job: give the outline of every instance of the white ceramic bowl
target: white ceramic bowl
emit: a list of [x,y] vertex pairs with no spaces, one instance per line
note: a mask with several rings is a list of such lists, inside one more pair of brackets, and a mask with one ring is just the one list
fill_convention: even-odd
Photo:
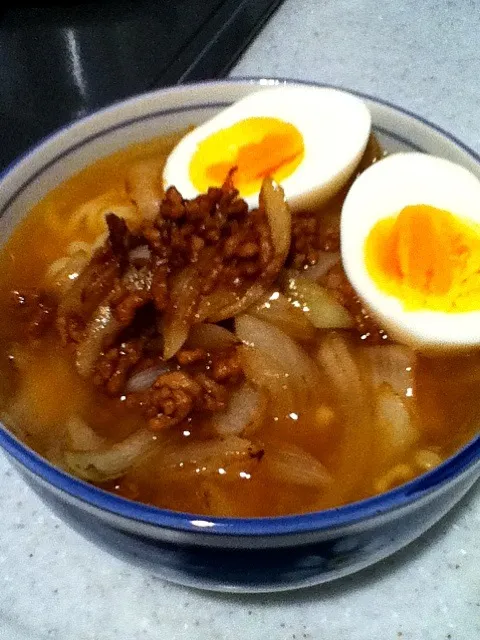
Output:
[[[213,518],[158,509],[124,499],[89,485],[53,467],[0,426],[0,444],[25,480],[57,514],[81,533],[109,551],[174,582],[210,589],[244,591],[264,591],[286,589],[323,582],[358,570],[392,553],[413,540],[439,519],[461,498],[480,475],[480,437],[434,470],[397,489],[371,499],[322,512],[290,517],[247,519]],[[95,160],[129,144],[197,124],[254,90],[291,81],[254,79],[211,82],[175,87],[142,95],[114,105],[61,130],[38,145],[4,172],[0,184],[0,231],[3,241],[34,204],[54,187]],[[369,96],[361,96],[371,110],[375,132],[388,151],[415,149],[442,156],[463,165],[480,177],[480,160],[475,153],[441,130],[405,111]]]

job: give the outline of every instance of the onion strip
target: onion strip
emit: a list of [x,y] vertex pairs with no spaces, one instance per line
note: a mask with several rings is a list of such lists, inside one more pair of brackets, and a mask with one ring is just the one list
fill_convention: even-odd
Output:
[[199,287],[199,280],[197,270],[192,264],[183,269],[175,278],[170,291],[170,298],[172,302],[164,318],[164,326],[163,330],[164,344],[164,359],[167,360],[173,357],[186,341],[193,321],[200,294]]
[[333,478],[322,463],[309,453],[297,446],[292,444],[279,444],[270,450],[267,450],[265,454],[265,462],[269,465],[270,469],[280,481],[300,486],[310,487],[319,490],[333,483]]
[[313,340],[315,336],[315,329],[306,314],[298,308],[293,305],[280,291],[275,291],[258,302],[247,310],[248,314],[255,317],[270,323],[286,333],[291,338],[295,340],[306,341]]
[[265,397],[261,390],[252,388],[248,383],[244,383],[240,388],[231,393],[226,411],[213,414],[211,422],[217,433],[222,436],[234,435],[239,436],[247,432],[250,436],[260,427],[265,413],[266,405],[264,401]]
[[248,315],[242,315],[235,319],[236,332],[239,338],[246,344],[259,349],[281,365],[287,374],[292,389],[300,407],[307,405],[316,399],[319,391],[323,386],[319,370],[313,361],[297,343],[281,330],[266,322]]
[[329,291],[308,278],[298,275],[293,271],[288,271],[284,279],[285,285],[285,291],[294,305],[304,311],[313,326],[320,329],[345,329],[353,327],[353,319],[343,305],[338,302]]
[[110,346],[121,328],[121,324],[117,321],[113,315],[110,305],[107,303],[99,306],[97,310],[87,325],[83,341],[78,344],[76,352],[76,366],[77,370],[82,377],[87,377],[91,372],[96,361],[102,350]]
[[233,346],[239,342],[238,338],[231,332],[219,325],[208,323],[201,323],[193,326],[190,331],[187,341],[187,346],[191,348],[202,348],[208,351],[211,350],[227,348]]
[[106,449],[79,452],[69,451],[65,452],[65,461],[72,472],[82,479],[95,482],[101,482],[118,478],[122,476],[136,463],[156,445],[156,437],[145,428],[136,432],[121,442],[117,443]]
[[159,376],[170,371],[170,369],[166,363],[163,363],[140,371],[131,377],[128,381],[125,389],[127,393],[134,393],[144,391],[150,388]]

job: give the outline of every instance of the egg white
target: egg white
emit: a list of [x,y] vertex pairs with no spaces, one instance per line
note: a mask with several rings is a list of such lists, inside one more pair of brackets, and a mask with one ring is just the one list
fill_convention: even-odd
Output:
[[453,313],[437,311],[406,311],[400,300],[381,291],[370,277],[365,264],[365,241],[371,230],[379,220],[397,214],[407,205],[425,204],[449,211],[453,214],[476,223],[480,223],[480,180],[463,167],[442,158],[411,152],[391,155],[368,168],[352,185],[342,208],[341,221],[341,247],[342,259],[346,274],[356,291],[379,322],[393,338],[420,350],[427,351],[445,351],[466,349],[480,344],[480,311]]
[[[227,128],[239,121],[252,117],[269,117],[281,119],[294,125],[302,135],[305,148],[304,158],[292,174],[281,182],[291,209],[312,208],[322,204],[344,186],[359,163],[367,145],[371,127],[371,116],[365,104],[353,95],[335,89],[312,87],[289,87],[281,86],[258,91],[235,103],[195,129],[184,137],[173,150],[167,160],[163,175],[164,187],[174,185],[185,198],[193,198],[199,193],[189,178],[189,164],[200,142],[219,130]],[[250,208],[258,206],[258,192],[245,198]]]

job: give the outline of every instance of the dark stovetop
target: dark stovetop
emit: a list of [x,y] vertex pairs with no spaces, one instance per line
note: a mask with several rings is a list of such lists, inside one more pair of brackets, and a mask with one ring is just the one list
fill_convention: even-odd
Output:
[[281,0],[115,0],[105,0],[100,2],[81,2],[67,8],[60,3],[29,3],[34,5],[0,10],[0,119],[2,130],[2,142],[0,146],[0,169],[39,139],[62,125],[110,103],[148,89],[184,82],[223,76]]

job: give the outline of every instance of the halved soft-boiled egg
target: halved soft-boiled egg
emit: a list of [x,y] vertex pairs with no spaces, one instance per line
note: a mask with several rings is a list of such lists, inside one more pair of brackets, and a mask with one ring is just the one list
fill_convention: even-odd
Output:
[[341,250],[345,271],[354,288],[380,322],[394,338],[421,350],[456,350],[480,344],[480,180],[465,168],[444,159],[420,153],[398,153],[384,159],[367,169],[352,185],[345,200],[341,217]]
[[232,168],[237,167],[233,177],[236,188],[251,207],[258,206],[258,196],[263,178],[269,176],[282,185],[289,203],[293,209],[314,207],[320,205],[345,185],[359,163],[368,141],[371,125],[370,113],[362,101],[350,94],[329,88],[281,86],[267,89],[251,94],[230,106],[183,137],[168,157],[163,174],[164,187],[174,185],[185,198],[192,198],[213,186],[221,186]]

